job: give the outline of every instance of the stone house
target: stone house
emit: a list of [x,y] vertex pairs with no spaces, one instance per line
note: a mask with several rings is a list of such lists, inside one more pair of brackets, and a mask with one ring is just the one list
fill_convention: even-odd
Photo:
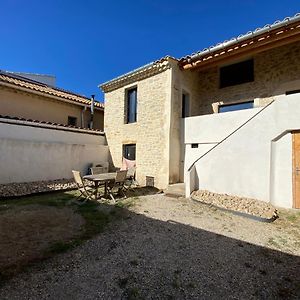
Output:
[[[94,109],[93,117],[92,119],[91,108],[92,101],[87,97],[68,91],[56,87],[48,83],[53,83],[52,77],[48,76],[29,74],[13,73],[0,71],[0,116],[4,117],[6,116],[47,122],[76,127],[97,129],[103,131],[104,117],[104,106],[101,102],[94,101]],[[41,76],[44,82],[39,81]]]
[[184,182],[187,196],[194,190],[205,189],[215,192],[255,198],[271,202],[279,206],[300,208],[300,162],[300,137],[298,132],[300,123],[300,14],[264,27],[179,59],[168,56],[99,85],[105,93],[105,111],[104,128],[113,161],[116,166],[121,166],[122,157],[137,160],[137,179],[141,184],[152,183],[161,190],[172,184]]

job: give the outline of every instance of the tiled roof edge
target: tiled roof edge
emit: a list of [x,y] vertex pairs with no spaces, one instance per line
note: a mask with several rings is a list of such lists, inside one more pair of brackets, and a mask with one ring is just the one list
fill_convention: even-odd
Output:
[[180,58],[179,61],[181,65],[185,63],[189,63],[191,60],[198,59],[203,56],[233,45],[239,43],[248,39],[256,37],[262,34],[272,30],[277,29],[286,25],[291,24],[295,22],[300,21],[300,13],[296,13],[295,15],[291,17],[287,17],[281,21],[277,20],[271,24],[267,24],[261,28],[257,28],[253,31],[249,31],[245,34],[242,34],[238,36],[209,47],[195,53]]
[[0,115],[0,123],[4,123],[8,124],[19,125],[35,127],[50,129],[56,130],[60,130],[73,132],[84,133],[89,134],[104,135],[104,132],[100,130],[96,129],[91,129],[61,124],[51,122],[35,120],[27,119],[18,117],[6,116]]
[[[14,79],[26,82],[33,84],[37,86],[46,87],[54,90],[55,91],[61,92],[84,99],[84,100],[90,102],[86,104],[88,105],[92,104],[91,103],[91,101],[88,97],[60,88],[51,86],[44,83],[39,82],[32,79],[27,78],[17,74],[12,74],[11,72],[7,72],[3,70],[0,70],[0,75],[6,76]],[[77,103],[82,105],[83,103],[80,102],[75,100],[76,99],[71,99],[67,97],[63,97],[62,95],[54,95],[57,97],[64,99],[70,100],[76,104]],[[95,100],[94,104],[96,108],[99,108],[104,109],[104,103],[99,102]],[[49,95],[47,96],[52,96],[53,94],[42,91],[40,91],[44,94]],[[9,83],[14,85],[18,87],[19,85],[15,83],[9,82]],[[34,90],[34,89],[27,87],[25,88],[29,90]]]
[[165,71],[165,70],[170,68],[170,62],[172,61],[176,61],[177,63],[177,59],[173,57],[169,56],[166,56],[158,60],[147,64],[115,78],[99,85],[97,86],[100,88],[105,92],[108,92],[135,81],[139,80],[144,79],[158,73]]

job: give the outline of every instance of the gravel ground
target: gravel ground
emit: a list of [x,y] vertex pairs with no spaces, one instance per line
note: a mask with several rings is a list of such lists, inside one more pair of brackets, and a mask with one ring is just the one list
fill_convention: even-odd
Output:
[[0,290],[0,299],[200,299],[300,299],[300,261],[299,232],[291,230],[291,224],[280,218],[273,223],[263,223],[231,214],[190,200],[168,198],[162,195],[140,196],[135,206],[130,207],[124,218],[113,224],[103,233],[80,247],[51,259],[33,267],[27,272],[19,275],[4,285]]
[[0,198],[12,197],[28,195],[36,193],[55,191],[63,190],[72,189],[76,188],[76,185],[73,179],[57,179],[59,180],[43,181],[39,181],[22,183],[18,183],[0,184]]
[[219,194],[204,190],[200,190],[192,192],[192,197],[193,199],[204,203],[231,210],[240,212],[267,219],[272,219],[277,217],[277,211],[274,206],[269,203],[262,201],[254,199],[243,197],[234,196],[225,194]]

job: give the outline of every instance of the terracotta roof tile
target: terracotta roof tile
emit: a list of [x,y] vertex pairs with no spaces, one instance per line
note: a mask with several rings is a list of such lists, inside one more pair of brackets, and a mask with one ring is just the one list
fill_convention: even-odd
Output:
[[[50,86],[46,84],[42,83],[23,77],[19,75],[13,74],[0,70],[0,84],[2,82],[10,84],[31,90],[34,90],[46,94],[51,95],[65,99],[73,101],[76,103],[91,105],[91,100],[84,96],[62,89]],[[104,104],[96,101],[94,103],[95,108],[104,109]]]

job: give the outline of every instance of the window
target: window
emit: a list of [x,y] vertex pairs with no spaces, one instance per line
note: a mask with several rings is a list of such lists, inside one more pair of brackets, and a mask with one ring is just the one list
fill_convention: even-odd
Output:
[[182,96],[182,118],[189,117],[189,95],[185,93],[183,93]]
[[227,112],[232,111],[247,109],[253,108],[254,106],[254,101],[247,101],[249,102],[236,103],[230,104],[220,105],[218,109],[219,113]]
[[136,144],[125,144],[127,145],[123,145],[123,155],[126,159],[131,160],[135,160],[136,158]]
[[300,90],[292,90],[290,91],[286,91],[286,93],[284,94],[288,95],[300,93]]
[[253,59],[252,59],[244,61],[227,66],[225,66],[220,68],[220,88],[236,85],[240,84],[254,81],[254,63]]
[[68,116],[68,125],[73,126],[77,126],[77,118],[76,117]]
[[133,88],[128,90],[127,89],[126,98],[126,104],[125,106],[127,111],[126,114],[126,123],[133,123],[137,121],[137,88]]

